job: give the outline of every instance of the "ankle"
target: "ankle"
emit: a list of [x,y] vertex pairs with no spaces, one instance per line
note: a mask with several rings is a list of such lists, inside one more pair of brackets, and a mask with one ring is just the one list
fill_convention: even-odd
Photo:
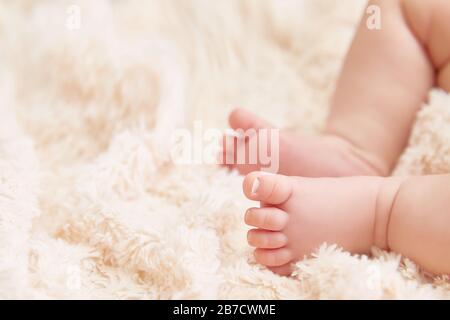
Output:
[[369,175],[379,176],[386,177],[390,175],[391,169],[387,162],[381,158],[360,146],[354,143],[349,139],[337,133],[333,132],[334,133],[325,133],[325,135],[328,139],[333,140],[343,146],[347,152],[357,159],[361,166],[363,166]]
[[391,175],[392,169],[390,165],[380,157],[356,145],[349,141],[347,141],[350,145],[354,152],[359,158],[362,161],[369,167],[371,168],[376,175],[382,177],[387,177]]
[[385,250],[390,250],[388,235],[389,233],[389,223],[397,196],[404,182],[408,178],[402,177],[390,177],[388,178],[380,178],[378,192],[376,200],[374,224],[373,230],[374,236],[374,245]]

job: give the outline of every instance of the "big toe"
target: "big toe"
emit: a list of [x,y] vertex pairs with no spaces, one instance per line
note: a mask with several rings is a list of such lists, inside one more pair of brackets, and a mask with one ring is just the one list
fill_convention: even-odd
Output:
[[269,174],[262,172],[253,172],[246,176],[244,180],[243,187],[244,193],[250,200],[263,202],[263,203],[275,205],[279,205],[287,201],[290,197],[293,191],[292,178],[286,176],[280,175]]
[[240,129],[245,130],[252,129],[273,128],[273,126],[268,123],[254,114],[241,108],[238,108],[231,112],[229,119],[229,123],[232,129],[236,130]]

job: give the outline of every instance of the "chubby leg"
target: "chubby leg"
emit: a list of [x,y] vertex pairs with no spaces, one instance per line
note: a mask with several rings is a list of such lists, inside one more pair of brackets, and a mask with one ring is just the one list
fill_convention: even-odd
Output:
[[[369,30],[366,25],[366,20],[362,21],[346,59],[334,96],[326,132],[340,136],[351,142],[356,146],[365,150],[371,155],[373,163],[385,173],[389,173],[406,145],[415,116],[425,99],[428,92],[435,82],[435,70],[426,48],[422,44],[417,35],[430,25],[425,22],[415,30],[409,20],[416,23],[419,14],[425,13],[410,8],[414,1],[386,0],[373,0],[368,4],[378,6],[381,11],[381,30]],[[424,10],[430,11],[430,1],[420,1],[426,3]],[[410,18],[406,17],[408,10]]]
[[249,199],[261,202],[261,207],[250,208],[246,213],[245,220],[247,224],[257,228],[249,231],[248,240],[250,245],[256,247],[255,256],[258,262],[269,267],[275,272],[286,275],[291,273],[290,264],[309,255],[323,243],[335,243],[353,253],[368,254],[372,246],[395,251],[415,261],[427,271],[437,274],[450,274],[450,176],[439,176],[400,178],[390,177],[304,178],[275,175],[266,175],[256,172],[247,176],[244,182],[244,192]]

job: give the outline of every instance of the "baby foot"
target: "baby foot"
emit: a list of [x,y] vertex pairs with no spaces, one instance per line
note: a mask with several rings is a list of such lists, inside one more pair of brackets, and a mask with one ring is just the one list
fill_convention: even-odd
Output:
[[[311,137],[298,136],[281,131],[279,135],[278,173],[291,176],[324,177],[353,176],[360,175],[371,176],[388,175],[389,171],[380,161],[362,150],[354,146],[343,138],[331,135],[327,135]],[[260,162],[239,164],[236,158],[239,149],[248,150],[252,143],[251,139],[258,139],[258,133],[249,138],[235,138],[234,144],[231,144],[232,150],[224,144],[222,159],[222,163],[227,163],[226,157],[233,157],[228,163],[229,168],[235,168],[242,174],[263,170],[266,166]],[[271,125],[251,113],[240,108],[231,113],[229,122],[232,129],[237,130],[241,129],[245,132],[250,129],[258,130],[263,129],[274,129]],[[240,145],[236,142],[240,139],[245,139]]]
[[386,234],[389,211],[396,191],[394,187],[384,188],[382,183],[388,179],[378,177],[310,178],[289,177],[280,175],[270,175],[259,172],[250,173],[245,179],[243,187],[245,195],[252,200],[261,202],[261,208],[250,208],[245,215],[245,223],[258,229],[249,230],[248,237],[248,242],[251,246],[256,247],[255,256],[257,262],[266,266],[276,273],[288,276],[291,272],[291,263],[308,256],[323,243],[336,244],[348,251],[359,254],[366,254],[370,252],[371,247],[375,245],[381,248],[387,248]]

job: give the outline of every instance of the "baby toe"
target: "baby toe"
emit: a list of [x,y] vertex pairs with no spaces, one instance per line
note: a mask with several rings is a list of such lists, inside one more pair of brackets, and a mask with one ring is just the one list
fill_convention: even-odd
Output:
[[287,248],[281,248],[279,249],[256,249],[254,253],[257,262],[268,267],[279,267],[287,264],[291,262],[293,258],[291,250]]
[[269,128],[273,128],[273,126],[265,121],[254,114],[241,108],[237,108],[230,113],[229,119],[229,123],[232,128],[236,130],[240,129],[244,130],[253,129]]
[[277,208],[271,207],[266,207],[262,208],[252,208],[247,211],[245,215],[245,222],[249,225],[255,227],[272,231],[279,231],[283,230],[286,226],[289,219],[289,215],[284,211]]
[[293,270],[292,269],[292,264],[290,263],[287,264],[282,266],[276,267],[269,267],[270,270],[275,273],[282,276],[289,276],[291,275]]
[[293,191],[291,178],[286,176],[269,174],[261,172],[253,172],[244,179],[243,189],[245,194],[250,200],[259,201],[269,204],[276,205],[282,204],[289,199]]
[[288,239],[283,233],[279,232],[274,232],[263,230],[257,229],[248,231],[248,243],[252,246],[257,248],[270,249],[277,249],[286,246]]

